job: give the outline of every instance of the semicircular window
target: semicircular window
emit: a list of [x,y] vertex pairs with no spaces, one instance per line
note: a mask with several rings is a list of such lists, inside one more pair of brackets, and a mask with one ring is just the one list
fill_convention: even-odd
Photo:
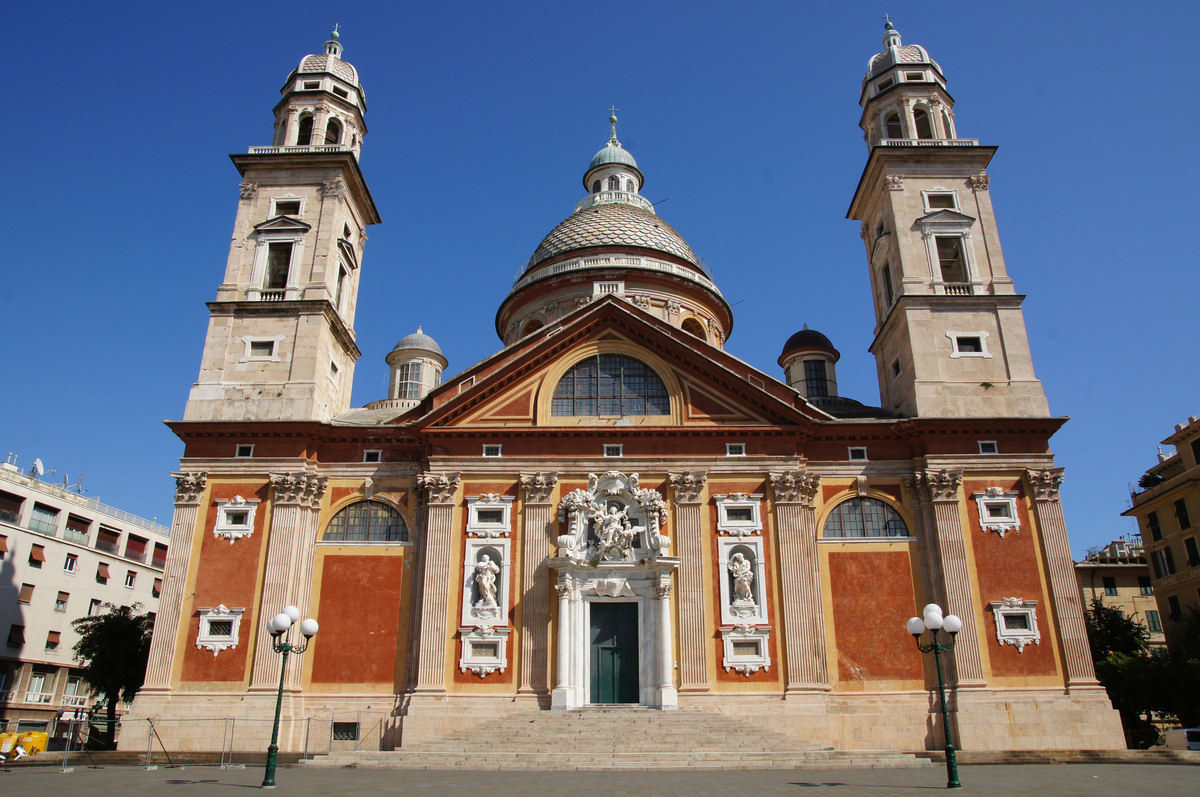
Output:
[[870,498],[853,498],[839,504],[824,522],[823,537],[905,537],[910,535],[903,519],[895,509],[881,500]]
[[668,415],[670,411],[669,395],[661,378],[643,362],[621,354],[599,354],[580,361],[570,368],[556,386],[552,399],[551,415],[556,416],[587,416],[610,417]]
[[336,514],[327,526],[323,541],[365,542],[401,542],[408,541],[409,537],[407,525],[402,515],[396,510],[383,502],[369,500],[358,502],[345,507]]

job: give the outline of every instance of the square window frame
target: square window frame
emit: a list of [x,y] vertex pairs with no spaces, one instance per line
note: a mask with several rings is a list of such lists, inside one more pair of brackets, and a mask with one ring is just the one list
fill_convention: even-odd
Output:
[[602,456],[608,458],[623,457],[623,444],[603,444],[602,452]]
[[[956,212],[961,212],[961,203],[960,203],[957,189],[934,188],[936,189],[930,189],[922,190],[922,200],[925,213],[936,212],[940,210],[948,210]],[[953,206],[948,208],[931,206],[930,201],[930,196],[948,196],[952,197],[953,202]]]
[[[502,496],[495,494],[485,494],[478,496],[467,496],[468,521],[467,528],[467,536],[492,538],[501,536],[508,537],[511,533],[512,509],[515,498],[508,496]],[[483,519],[480,514],[485,510],[498,510],[502,512],[501,520],[497,522]]]
[[[236,648],[239,644],[240,630],[240,624],[245,608],[227,608],[223,604],[213,608],[199,608],[199,625],[195,644],[197,648],[210,650],[215,657],[223,650]],[[212,624],[219,622],[231,622],[229,634],[214,633]]]
[[382,462],[383,450],[381,449],[363,449],[363,463],[371,463],[373,464]]
[[[241,340],[244,346],[242,362],[281,362],[280,352],[281,344],[285,336],[271,336],[267,337],[251,336],[241,336]],[[271,343],[271,355],[254,354],[252,350],[253,344]]]
[[[1018,493],[1011,491],[1006,491],[998,487],[992,487],[980,492],[973,493],[972,497],[976,501],[980,526],[982,531],[998,533],[1002,538],[1009,532],[1019,531],[1021,527],[1020,516],[1017,504]],[[1003,506],[1008,510],[1007,516],[996,515],[990,512],[988,507]]]
[[502,456],[502,444],[482,444],[481,456],[487,458],[494,458]]
[[235,446],[234,458],[242,459],[243,458],[253,458],[255,445],[253,444],[248,444],[242,443]]
[[[1008,598],[988,603],[993,613],[998,643],[1002,646],[1009,645],[1016,647],[1019,653],[1023,653],[1025,647],[1030,644],[1040,644],[1041,635],[1038,626],[1036,612],[1037,601],[1029,601],[1018,598]],[[1019,616],[1025,619],[1026,628],[1007,628],[1006,618]]]
[[[304,197],[287,195],[288,196],[279,196],[271,198],[271,210],[270,217],[275,218],[281,216],[298,219],[302,217],[306,203]],[[295,215],[291,214],[287,214],[280,211],[280,203],[292,203],[294,202],[299,204],[299,210]]]
[[[237,539],[253,536],[256,511],[259,503],[257,499],[247,500],[236,495],[233,499],[216,502],[217,517],[213,532],[214,537],[225,537],[232,545]],[[244,522],[240,522],[234,517],[235,513],[240,514],[246,512]]]
[[998,442],[994,440],[977,440],[979,454],[984,455],[998,455],[999,453]]
[[847,460],[853,462],[865,462],[869,461],[868,450],[867,446],[849,446],[847,449]]
[[725,444],[726,450],[725,456],[730,457],[743,457],[747,456],[746,447],[746,443],[734,443],[728,442]]
[[[970,358],[990,359],[993,357],[988,345],[988,339],[990,334],[986,331],[955,331],[951,330],[944,333],[950,340],[952,350],[950,355],[951,359]],[[977,352],[963,351],[959,350],[959,339],[979,338],[981,351]]]

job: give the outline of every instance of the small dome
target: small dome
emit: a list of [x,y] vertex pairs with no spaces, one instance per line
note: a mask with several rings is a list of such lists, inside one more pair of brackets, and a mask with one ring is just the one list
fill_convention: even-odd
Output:
[[526,268],[526,274],[544,261],[572,251],[598,247],[635,247],[666,253],[698,267],[698,258],[679,234],[668,224],[652,212],[632,205],[615,203],[589,207],[576,212],[555,227],[537,247]]
[[444,356],[439,346],[433,338],[423,333],[419,326],[417,332],[408,335],[401,339],[395,346],[392,351],[394,352],[408,350],[420,350],[432,352],[444,358]]
[[941,68],[929,55],[926,49],[919,45],[902,45],[899,33],[889,22],[886,26],[886,32],[883,40],[885,47],[884,51],[873,56],[870,60],[863,81],[864,86],[871,80],[891,68],[900,65],[930,65],[941,75]]
[[818,331],[810,329],[805,326],[802,330],[792,335],[785,344],[779,358],[779,364],[782,366],[786,358],[796,351],[812,349],[821,349],[833,352],[835,360],[840,359],[840,354],[828,337]]
[[601,166],[615,164],[623,165],[638,169],[635,158],[617,142],[611,141],[605,147],[598,151],[589,164],[588,171]]

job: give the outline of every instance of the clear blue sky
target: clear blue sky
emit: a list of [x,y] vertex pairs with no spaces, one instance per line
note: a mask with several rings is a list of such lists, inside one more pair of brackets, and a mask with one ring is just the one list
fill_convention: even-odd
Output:
[[608,106],[620,107],[620,136],[646,173],[645,194],[709,265],[737,316],[727,350],[774,376],[782,343],[804,323],[827,334],[841,351],[840,393],[877,404],[868,277],[857,224],[843,218],[868,152],[857,125],[859,84],[869,56],[879,51],[885,10],[907,42],[925,45],[949,78],[959,134],[1000,148],[989,172],[1006,260],[1025,307],[1035,364],[1055,414],[1073,417],[1053,443],[1067,476],[1063,496],[1074,552],[1135,530],[1119,513],[1128,506],[1127,484],[1154,462],[1155,444],[1200,407],[1194,345],[1198,270],[1184,246],[1197,228],[1197,161],[1188,146],[1200,131],[1196,102],[1196,14],[1191,3],[860,3],[474,2],[457,3],[19,4],[6,14],[7,122],[4,126],[3,288],[0,304],[5,330],[0,446],[26,467],[36,458],[104,502],[169,523],[180,444],[160,421],[179,417],[198,369],[209,301],[222,277],[238,193],[238,175],[226,154],[270,143],[277,90],[304,54],[319,51],[334,21],[367,89],[369,130],[361,163],[385,222],[369,231],[356,329],[363,356],[356,369],[355,406],[384,396],[391,345],[420,325],[440,342],[454,374],[500,348],[492,318],[519,267],[582,195],[582,170],[606,139]]

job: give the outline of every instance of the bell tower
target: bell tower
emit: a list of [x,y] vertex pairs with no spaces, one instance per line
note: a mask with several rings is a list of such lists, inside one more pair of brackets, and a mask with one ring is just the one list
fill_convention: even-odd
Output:
[[353,327],[366,227],[381,221],[358,164],[365,132],[365,95],[354,67],[341,59],[342,48],[336,28],[321,54],[306,55],[285,82],[277,105],[272,146],[251,147],[248,153],[230,155],[242,178],[227,268],[214,301],[209,303],[210,317],[199,376],[191,390],[184,414],[184,420],[326,420],[348,409],[355,361],[360,356]]
[[987,167],[997,148],[957,136],[952,98],[940,67],[920,45],[904,45],[890,21],[885,25],[884,50],[871,58],[861,89],[861,127],[871,152],[847,216],[861,223],[870,271],[876,317],[875,335],[871,350],[876,359],[883,408],[909,417],[1044,417],[1050,414],[1040,381],[1035,377],[1021,307],[1022,301],[1006,271],[990,197]]

